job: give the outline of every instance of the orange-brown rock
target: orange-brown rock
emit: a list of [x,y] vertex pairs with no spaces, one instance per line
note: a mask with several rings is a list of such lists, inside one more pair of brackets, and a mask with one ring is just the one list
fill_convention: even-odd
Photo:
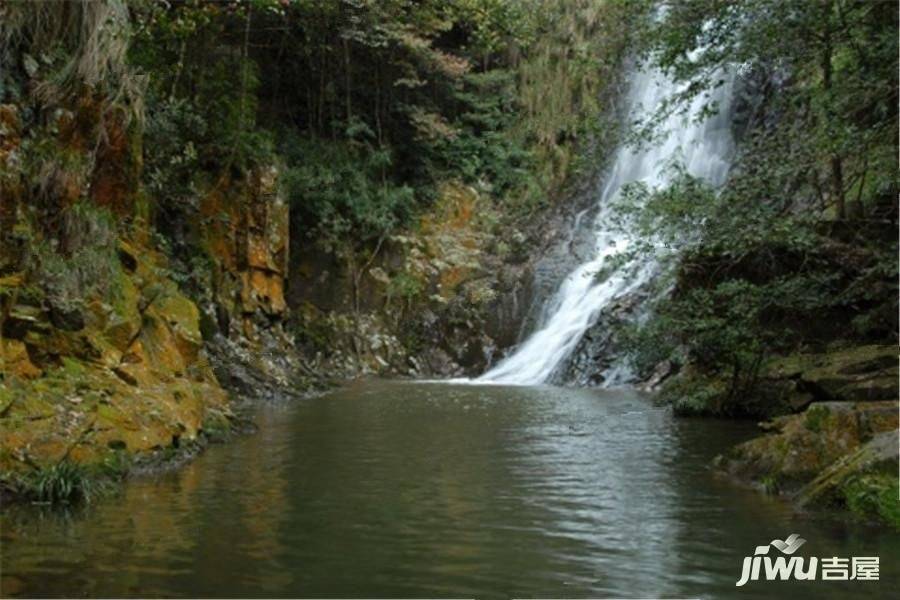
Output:
[[26,379],[32,379],[41,375],[41,370],[34,365],[31,361],[24,343],[19,340],[0,338],[0,370],[15,377],[20,377]]
[[16,318],[21,321],[22,338],[0,340],[3,361],[0,388],[0,425],[5,433],[0,443],[0,472],[28,469],[32,465],[52,464],[64,457],[77,462],[96,463],[120,448],[137,454],[197,437],[206,419],[228,414],[228,396],[219,385],[203,354],[197,307],[179,291],[175,283],[163,276],[164,257],[150,249],[123,242],[119,251],[123,264],[112,305],[97,297],[86,300],[84,327],[77,331],[63,331],[52,326],[41,309],[21,306]]
[[[261,312],[277,319],[285,314],[287,307],[284,294],[284,280],[287,270],[289,230],[289,209],[277,189],[278,170],[274,167],[256,169],[244,182],[224,178],[204,197],[200,210],[210,223],[199,232],[207,251],[216,263],[217,269],[214,276],[217,292],[215,300],[235,317],[252,315]],[[255,337],[253,319],[236,317],[234,324],[241,329],[231,332],[250,338]]]

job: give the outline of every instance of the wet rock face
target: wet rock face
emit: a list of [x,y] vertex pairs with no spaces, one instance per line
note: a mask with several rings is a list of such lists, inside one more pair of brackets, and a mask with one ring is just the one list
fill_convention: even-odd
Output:
[[[582,386],[595,386],[604,384],[610,377],[625,376],[624,380],[615,383],[626,383],[632,380],[627,375],[611,372],[621,354],[621,343],[616,336],[616,332],[623,324],[633,318],[639,305],[647,297],[645,292],[638,290],[623,297],[606,307],[597,318],[594,324],[584,334],[563,369],[555,375],[554,381],[559,384]],[[652,385],[657,385],[671,373],[657,373],[656,382]]]
[[243,246],[237,250],[246,260],[238,260],[239,267],[245,264],[246,268],[242,270],[242,307],[245,313],[260,310],[269,315],[283,317],[287,307],[284,296],[284,282],[287,271],[289,251],[289,211],[284,199],[279,195],[277,187],[278,170],[271,166],[258,170],[254,175],[248,205],[245,209],[241,230]]
[[[109,108],[99,96],[87,93],[62,107],[30,106],[28,111],[12,105],[0,105],[0,274],[0,441],[0,475],[70,461],[96,465],[118,452],[141,455],[197,438],[210,422],[228,419],[230,401],[209,366],[199,329],[199,311],[173,280],[168,259],[156,249],[134,202],[140,193],[141,145],[124,112]],[[45,171],[47,184],[38,197],[26,166]],[[26,129],[42,151],[19,144]],[[96,137],[100,127],[106,135]]]
[[[86,298],[78,316],[61,323],[53,305],[33,300],[12,311],[15,319],[3,321],[2,364],[3,384],[0,388],[0,418],[5,435],[0,443],[0,470],[8,472],[54,463],[64,459],[91,464],[102,461],[113,452],[143,453],[197,438],[209,418],[223,418],[230,413],[228,399],[208,365],[199,330],[199,309],[179,291],[175,283],[163,276],[165,257],[146,247],[122,241],[119,253],[121,263],[111,300],[99,296]],[[23,291],[20,287],[6,293],[18,299]]]
[[[238,179],[224,175],[208,194],[185,209],[189,214],[167,224],[161,211],[158,224],[175,251],[165,254],[152,239],[153,230],[146,225],[158,200],[148,197],[138,210],[137,199],[142,197],[140,137],[123,112],[102,107],[102,99],[88,94],[61,108],[0,106],[0,358],[0,478],[11,472],[69,460],[96,465],[118,451],[140,455],[193,440],[206,430],[228,428],[232,403],[215,372],[247,393],[291,384],[286,374],[299,372],[291,340],[281,328],[287,312],[284,289],[288,258],[288,208],[277,190],[278,169],[266,166]],[[48,174],[39,199],[25,165],[41,167]],[[40,141],[40,156],[21,144],[24,131]],[[98,143],[96,132],[101,126],[106,133]]]
[[[580,227],[573,226],[583,208],[593,204],[595,197],[586,191],[570,202],[560,202],[518,229],[508,225],[497,231],[495,209],[477,190],[457,182],[443,182],[436,201],[414,230],[386,240],[368,269],[360,275],[354,307],[354,279],[345,262],[310,245],[294,234],[294,258],[291,262],[289,297],[301,338],[323,337],[309,318],[295,314],[306,305],[322,313],[321,323],[335,322],[339,315],[353,316],[357,307],[361,316],[374,318],[381,330],[397,338],[406,352],[402,360],[380,355],[389,366],[379,372],[418,376],[477,376],[489,368],[533,329],[545,300],[554,293],[563,277],[592,252],[591,215],[587,210],[580,215]],[[348,362],[346,347],[313,349],[322,353],[324,365],[330,353],[341,352],[341,364]],[[370,349],[366,336],[361,334],[352,352],[367,355]]]
[[449,377],[464,376],[474,377],[485,371],[496,353],[496,341],[485,332],[486,328],[480,312],[460,301],[456,301],[439,315],[427,310],[420,318],[418,333],[421,352],[415,353],[418,359],[411,362],[410,375]]
[[[496,275],[497,299],[483,312],[484,332],[493,342],[487,363],[474,374],[479,374],[508,354],[541,324],[547,306],[566,276],[575,268],[593,256],[595,239],[592,225],[596,215],[595,180],[583,182],[583,187],[571,193],[568,199],[533,220],[518,236],[519,240],[510,240],[515,250],[491,269]],[[601,327],[588,332],[583,342],[554,382],[564,384],[592,385],[601,380],[599,376],[604,367],[587,357],[597,358],[603,350]]]
[[284,292],[289,253],[289,210],[277,187],[278,170],[270,166],[255,170],[246,181],[237,182],[224,179],[202,199],[200,210],[206,225],[198,231],[198,237],[215,264],[213,302],[222,306],[234,318],[230,323],[234,330],[221,332],[227,336],[244,335],[252,339],[257,331],[252,317],[259,312],[269,315],[273,321],[283,321],[287,308]]
[[[113,213],[126,217],[130,216],[135,210],[135,199],[142,167],[141,136],[133,135],[128,129],[128,120],[122,110],[102,111],[98,118],[105,132],[104,141],[99,147],[96,158],[96,167],[92,175],[91,186],[92,201],[97,205],[109,208]],[[96,110],[93,106],[89,105],[81,110]]]
[[491,340],[479,358],[478,365],[470,364],[470,367],[486,367],[496,358],[498,348],[509,348],[515,345],[521,338],[524,325],[535,302],[535,287],[533,266],[527,263],[519,265],[498,265],[497,292],[496,298],[486,309],[483,316],[484,322],[484,335]]
[[586,386],[599,386],[605,382],[605,372],[611,367],[614,354],[615,342],[611,327],[612,323],[611,315],[603,314],[598,319],[597,323],[585,332],[573,353],[561,371],[554,376],[554,382],[566,385]]
[[224,178],[205,195],[200,204],[201,218],[194,236],[213,262],[209,289],[201,290],[205,338],[214,368],[222,383],[242,396],[259,397],[274,397],[291,392],[292,386],[300,387],[301,369],[292,340],[283,327],[289,313],[285,293],[289,254],[289,209],[278,189],[279,170],[272,165],[258,168],[242,181]]

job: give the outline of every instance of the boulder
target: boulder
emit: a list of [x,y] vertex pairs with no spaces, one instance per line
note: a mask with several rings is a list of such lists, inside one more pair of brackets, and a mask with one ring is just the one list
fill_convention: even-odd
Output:
[[884,432],[896,432],[898,425],[897,401],[875,401],[871,402],[820,402],[812,404],[802,413],[779,417],[763,425],[770,433],[737,446],[725,455],[716,458],[716,464],[739,479],[762,485],[772,491],[792,493],[816,478],[833,464],[856,451],[875,436]]
[[875,471],[888,471],[894,478],[897,473],[898,458],[900,439],[896,430],[881,432],[860,447],[836,461],[797,492],[796,500],[801,507],[834,503],[842,488],[846,487],[851,481],[863,474]]

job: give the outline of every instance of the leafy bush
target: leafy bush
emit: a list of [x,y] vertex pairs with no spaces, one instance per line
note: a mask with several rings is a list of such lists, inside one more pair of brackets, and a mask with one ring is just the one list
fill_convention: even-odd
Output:
[[508,133],[519,116],[515,102],[516,92],[513,72],[497,69],[484,73],[468,74],[463,80],[464,85],[453,95],[460,108],[460,115],[453,121],[451,134],[433,138],[425,149],[432,158],[431,167],[439,177],[448,173],[469,183],[480,183],[488,187],[500,197],[528,178],[531,156],[525,148]]
[[[828,236],[810,214],[786,212],[773,204],[760,203],[748,190],[747,173],[737,172],[722,190],[714,190],[675,164],[671,185],[657,191],[642,185],[629,186],[618,203],[618,215],[623,227],[631,228],[639,239],[636,252],[654,252],[668,267],[658,281],[648,320],[627,325],[621,335],[626,349],[639,372],[648,375],[654,365],[667,358],[680,364],[691,363],[702,372],[725,383],[714,402],[724,411],[739,411],[738,405],[751,405],[767,355],[792,351],[802,344],[825,344],[836,336],[855,334],[852,324],[841,328],[841,320],[830,321],[827,316],[864,314],[878,303],[871,295],[873,288],[883,294],[891,279],[883,259],[891,252],[862,240],[851,245]],[[697,408],[714,396],[698,392],[687,406]]]
[[856,478],[842,489],[843,498],[848,508],[854,513],[865,518],[878,517],[891,525],[895,528],[900,529],[900,504],[897,500],[898,496],[898,483],[896,474],[880,473],[871,473]]
[[138,7],[136,36],[129,50],[130,63],[151,73],[147,99],[146,154],[147,176],[153,190],[165,196],[183,197],[189,191],[192,177],[199,167],[215,172],[230,167],[246,170],[252,166],[272,159],[273,147],[270,133],[257,125],[259,69],[254,59],[220,42],[233,20],[241,15],[219,10],[214,4],[202,3],[173,7],[152,3]]
[[182,199],[194,193],[193,178],[200,166],[199,150],[207,136],[208,125],[206,120],[191,103],[183,99],[151,101],[145,137],[145,152],[144,171],[149,190],[163,198],[171,198]]
[[393,162],[388,149],[377,149],[366,143],[351,143],[289,137],[282,143],[282,151],[288,166],[283,175],[283,183],[292,208],[293,217],[307,235],[316,239],[327,248],[333,249],[337,244],[358,240],[363,242],[378,238],[407,221],[414,210],[416,198],[410,186],[394,184],[386,178],[386,171]]
[[402,271],[390,279],[387,288],[387,296],[386,303],[390,304],[392,299],[396,298],[407,304],[420,295],[425,291],[425,285],[421,277],[417,277],[406,271]]

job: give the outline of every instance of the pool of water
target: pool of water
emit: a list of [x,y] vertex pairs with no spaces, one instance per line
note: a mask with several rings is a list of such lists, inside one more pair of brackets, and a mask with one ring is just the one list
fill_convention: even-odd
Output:
[[[708,466],[715,454],[757,433],[751,423],[679,419],[632,391],[363,381],[318,398],[258,410],[259,431],[213,447],[182,470],[130,480],[120,492],[72,515],[30,507],[5,507],[2,518],[2,595],[413,598],[801,598],[896,597],[900,537],[896,532],[796,514],[784,503],[738,486],[716,475]],[[880,556],[880,582],[754,582],[737,589],[742,561],[754,548],[795,532],[808,540],[796,556]]]

